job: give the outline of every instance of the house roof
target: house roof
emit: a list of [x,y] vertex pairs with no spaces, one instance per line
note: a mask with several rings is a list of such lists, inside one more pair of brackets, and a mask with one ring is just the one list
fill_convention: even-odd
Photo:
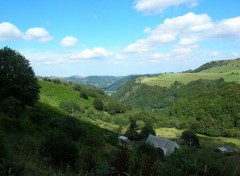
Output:
[[234,152],[235,149],[233,147],[229,146],[222,146],[224,147],[220,147],[214,150],[222,153],[224,153]]
[[175,148],[179,148],[179,145],[175,142],[164,138],[158,137],[151,135],[149,135],[146,141],[146,142],[150,142],[148,143],[153,144],[155,148],[161,148],[163,150],[164,154],[164,155],[168,155],[172,153],[175,149]]

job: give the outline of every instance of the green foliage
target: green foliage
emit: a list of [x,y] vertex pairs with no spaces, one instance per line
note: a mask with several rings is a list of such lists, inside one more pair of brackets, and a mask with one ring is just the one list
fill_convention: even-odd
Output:
[[93,102],[93,105],[96,110],[103,110],[104,106],[102,101],[99,99],[95,98]]
[[39,98],[39,86],[33,70],[30,65],[28,60],[26,60],[24,56],[23,56],[19,53],[18,52],[7,47],[2,48],[4,49],[0,49],[0,86],[1,84],[0,91],[0,100],[2,101],[6,98],[10,96],[11,96],[20,101],[24,104],[27,105],[33,105]]
[[74,168],[77,160],[79,156],[78,151],[78,149],[75,143],[69,138],[64,134],[57,131],[54,131],[48,135],[42,143],[40,149],[41,150],[40,153],[42,156],[47,158],[50,164],[54,167],[58,168],[65,169],[69,166],[72,168]]
[[0,159],[0,175],[3,176],[21,176],[25,175],[24,170],[25,172],[25,167],[22,165],[20,165],[14,162],[9,160],[10,159]]
[[225,133],[225,136],[228,137],[239,137],[240,136],[240,132],[239,129],[235,128],[231,128],[233,129],[227,129]]
[[107,103],[109,104],[103,109],[111,115],[114,115],[120,113],[125,113],[126,111],[126,107],[123,105],[114,101],[110,101],[112,102]]
[[140,134],[138,135],[140,135],[140,139],[143,139],[149,136],[149,134],[154,135],[156,135],[156,133],[151,124],[147,123],[145,125],[141,130]]
[[191,130],[187,130],[183,132],[182,133],[181,138],[184,142],[186,144],[190,147],[197,146],[195,147],[199,147],[200,146],[199,139],[196,134],[195,131]]
[[[164,87],[150,86],[146,85],[146,84],[130,83],[130,85],[126,86],[124,90],[120,91],[117,97],[125,103],[136,108],[150,111],[161,116],[170,116],[172,120],[167,119],[169,123],[162,121],[162,125],[180,128],[189,127],[200,133],[215,136],[225,136],[225,130],[228,129],[239,127],[240,117],[240,108],[239,110],[240,102],[240,84],[224,82],[223,78],[217,80],[198,80],[190,82],[186,85],[176,82],[169,88]],[[157,120],[149,115],[143,115],[139,114],[134,116],[135,119],[141,119],[141,120],[154,122]]]
[[125,134],[130,140],[135,140],[139,139],[139,135],[137,131],[138,126],[137,125],[136,120],[132,118],[129,119],[130,124]]
[[11,96],[7,98],[1,103],[0,108],[2,112],[6,113],[10,116],[17,117],[21,114],[22,108],[22,103],[18,100]]
[[203,176],[201,175],[210,176],[216,176],[237,175],[238,172],[239,174],[239,168],[237,165],[240,163],[235,163],[235,161],[228,157],[227,156],[216,153],[210,150],[201,150],[179,149],[171,155],[167,157],[165,163],[161,165],[160,169],[163,175],[168,176],[174,176],[176,175],[181,176],[190,175]]
[[0,136],[0,160],[6,157],[7,155],[7,151],[5,146],[3,142],[3,140]]
[[80,97],[87,100],[88,99],[88,95],[87,91],[81,91],[80,93]]
[[54,125],[56,125],[56,128],[63,133],[64,133],[74,141],[75,141],[79,140],[82,136],[86,134],[86,130],[83,128],[78,119],[77,119],[73,117],[69,116],[70,117],[67,117],[59,119],[58,120]]
[[88,148],[87,154],[85,155],[84,162],[86,166],[86,169],[88,173],[96,173],[97,155],[96,157],[95,151],[94,153],[92,146],[89,150]]
[[79,113],[81,111],[80,107],[77,103],[73,102],[63,101],[64,102],[60,102],[59,107],[59,108],[68,113]]
[[126,144],[122,144],[124,145],[121,145],[119,150],[117,154],[116,153],[116,157],[112,163],[112,165],[115,169],[115,173],[111,175],[116,175],[116,176],[120,175],[121,176],[125,176],[128,171],[130,159],[130,156],[128,146]]
[[204,64],[198,68],[192,71],[195,72],[201,72],[201,71],[216,67],[220,66],[220,67],[227,64],[227,62],[223,60],[219,61],[214,61]]

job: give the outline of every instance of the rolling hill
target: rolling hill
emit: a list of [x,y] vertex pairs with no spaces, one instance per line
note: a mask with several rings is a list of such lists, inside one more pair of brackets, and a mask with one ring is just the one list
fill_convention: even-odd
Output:
[[170,87],[175,81],[182,82],[180,83],[186,84],[192,81],[200,79],[205,79],[212,80],[222,78],[227,82],[235,82],[240,83],[240,59],[236,59],[234,60],[229,60],[215,61],[208,63],[207,63],[192,71],[190,71],[186,73],[178,73],[164,74],[160,74],[156,76],[144,76],[137,79],[136,82],[146,84],[152,86]]

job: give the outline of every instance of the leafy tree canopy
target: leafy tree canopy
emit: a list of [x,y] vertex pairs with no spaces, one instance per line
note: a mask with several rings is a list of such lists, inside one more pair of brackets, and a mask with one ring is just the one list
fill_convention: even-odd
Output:
[[2,48],[4,49],[0,49],[0,86],[1,84],[0,91],[0,100],[3,100],[10,96],[11,96],[20,101],[24,104],[27,105],[32,105],[38,100],[39,96],[39,86],[34,72],[27,59],[22,55],[16,51],[11,49],[7,47]]

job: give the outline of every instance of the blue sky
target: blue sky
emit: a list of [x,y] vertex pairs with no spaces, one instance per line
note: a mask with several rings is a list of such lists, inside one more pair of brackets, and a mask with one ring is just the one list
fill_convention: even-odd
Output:
[[114,75],[119,76],[133,74],[145,74],[169,72],[177,72],[196,68],[202,64],[213,60],[232,59],[240,57],[240,14],[239,10],[240,4],[239,0],[129,0],[43,0],[39,1],[25,0],[0,0],[0,48],[7,46],[20,52],[29,60],[37,75],[46,76],[65,76],[78,75],[82,76],[97,75]]

